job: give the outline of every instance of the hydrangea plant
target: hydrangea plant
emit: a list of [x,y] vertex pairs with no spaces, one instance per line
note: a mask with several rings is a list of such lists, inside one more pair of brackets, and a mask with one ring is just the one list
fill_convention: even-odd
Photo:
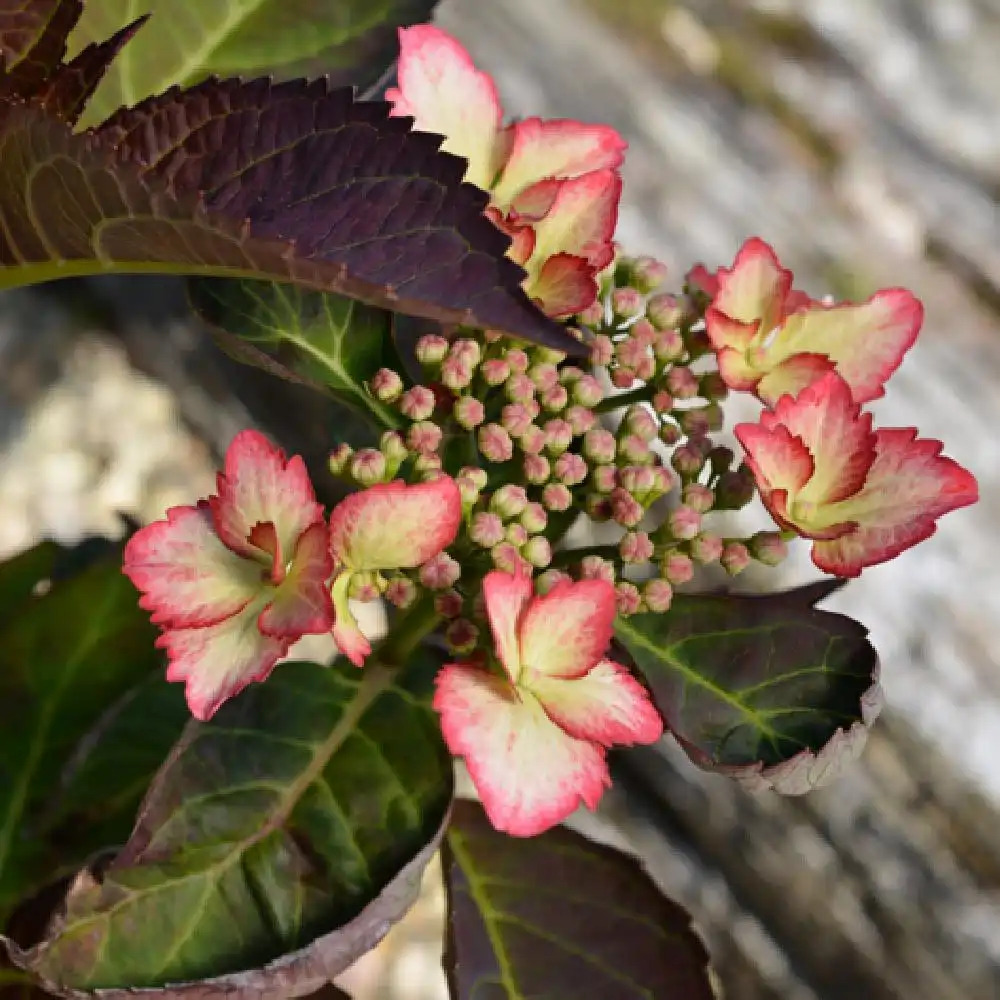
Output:
[[[8,971],[22,996],[302,996],[324,987],[383,936],[412,904],[424,866],[440,847],[449,901],[447,967],[452,996],[709,999],[708,960],[683,911],[663,897],[637,861],[560,825],[580,807],[596,808],[611,780],[608,751],[675,738],[697,765],[763,789],[797,795],[830,779],[859,751],[880,704],[877,657],[861,624],[813,606],[831,587],[755,595],[701,583],[781,564],[798,538],[834,582],[896,557],[933,534],[940,516],[977,501],[976,480],[913,428],[875,428],[869,411],[920,332],[923,307],[908,290],[882,290],[860,305],[811,298],[762,239],[747,240],[728,267],[695,266],[672,287],[665,266],[614,243],[625,142],[608,126],[530,118],[506,124],[496,88],[456,39],[425,23],[433,3],[340,1],[286,19],[280,4],[160,0],[146,22],[119,23],[139,5],[100,0],[0,0],[0,281],[13,285],[113,271],[189,274],[193,307],[243,358],[343,400],[364,420],[362,437],[330,441],[329,468],[346,489],[339,503],[324,504],[305,463],[254,428],[232,440],[213,495],[170,510],[108,553],[40,546],[0,566],[0,913]],[[329,81],[221,79],[212,72],[296,71],[316,58],[337,64],[337,81],[368,85],[397,57],[396,83],[376,102]],[[288,659],[299,638],[329,633],[339,653],[329,664]],[[723,437],[728,394],[755,395],[761,410]],[[390,609],[385,634],[366,634],[358,608],[376,602]],[[462,761],[479,800],[453,800],[453,759]],[[772,523],[759,531],[733,515],[759,498]]]

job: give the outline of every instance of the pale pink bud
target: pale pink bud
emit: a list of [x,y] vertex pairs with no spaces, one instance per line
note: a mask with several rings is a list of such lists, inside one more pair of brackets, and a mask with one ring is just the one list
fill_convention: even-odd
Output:
[[545,434],[545,447],[549,454],[554,456],[562,454],[570,446],[573,436],[572,428],[566,420],[555,418],[547,421],[542,428]]
[[639,612],[642,605],[641,594],[635,585],[627,581],[618,583],[615,589],[616,607],[619,615],[625,617]]
[[627,434],[618,442],[618,454],[620,459],[633,464],[647,464],[652,462],[654,458],[653,453],[648,443],[642,438],[635,434]]
[[690,541],[689,549],[691,556],[698,562],[704,564],[714,563],[720,559],[723,551],[724,545],[723,538],[712,532],[703,532]]
[[479,365],[482,355],[481,347],[476,341],[466,338],[455,339],[452,345],[449,353],[450,357],[460,359],[468,365],[474,368]]
[[698,379],[689,367],[678,366],[671,369],[666,376],[666,388],[673,394],[676,399],[689,399],[698,396]]
[[653,351],[655,359],[662,363],[674,363],[680,360],[685,352],[685,345],[681,333],[675,329],[665,329],[658,332],[657,336],[653,343]]
[[583,482],[587,478],[588,467],[583,457],[575,453],[565,452],[556,459],[553,466],[553,471],[556,478],[568,486],[576,485]]
[[386,368],[380,368],[372,377],[369,383],[369,387],[373,395],[382,402],[389,403],[394,402],[401,394],[403,390],[403,383],[401,378],[396,372]]
[[364,448],[356,452],[350,462],[350,475],[358,484],[365,487],[374,485],[385,480],[387,462],[385,457],[381,451],[371,448]]
[[598,327],[604,322],[605,312],[605,308],[603,303],[599,301],[595,301],[578,314],[578,319],[581,324],[591,327]]
[[671,394],[662,390],[655,393],[652,398],[651,403],[655,412],[659,414],[668,414],[674,409],[675,402]]
[[459,476],[470,479],[480,491],[486,487],[488,480],[488,476],[485,470],[475,466],[464,466],[459,471]]
[[444,635],[446,645],[452,654],[461,656],[466,655],[474,651],[479,641],[480,631],[473,623],[466,619],[457,619],[449,624]]
[[620,468],[618,478],[620,485],[636,498],[641,501],[649,494],[657,490],[658,480],[654,466],[637,466],[631,465]]
[[509,461],[513,455],[513,442],[510,435],[505,428],[497,424],[491,423],[480,427],[477,438],[480,451],[488,461],[498,463]]
[[646,605],[650,611],[658,613],[666,612],[671,606],[673,595],[673,588],[668,580],[660,578],[650,579],[644,586],[643,595]]
[[691,540],[700,532],[702,515],[692,508],[682,505],[673,510],[670,514],[668,520],[669,528],[673,537],[684,540]]
[[510,376],[511,372],[508,363],[502,359],[489,359],[480,366],[480,374],[487,385],[496,386],[503,384]]
[[650,442],[656,439],[658,431],[658,422],[650,410],[641,405],[634,405],[629,407],[624,416],[623,423],[629,433],[636,435],[646,442]]
[[536,582],[536,591],[543,596],[551,591],[558,583],[565,582],[573,582],[571,576],[566,572],[556,569],[548,569],[537,577]]
[[631,369],[637,369],[641,366],[643,359],[649,356],[648,345],[641,340],[630,335],[616,345],[615,352],[620,364]]
[[575,437],[581,436],[594,427],[597,422],[597,415],[591,410],[587,409],[580,405],[573,405],[566,410],[563,416],[570,426]]
[[342,443],[335,446],[330,453],[328,462],[331,473],[335,476],[340,476],[344,474],[347,469],[354,452],[352,447],[346,443]]
[[673,446],[679,442],[683,436],[683,434],[678,426],[672,422],[666,421],[661,426],[659,432],[659,437],[660,441],[669,446]]
[[369,572],[356,572],[351,578],[348,591],[350,598],[358,602],[367,603],[378,599],[382,593],[377,574]]
[[536,363],[528,370],[527,374],[539,392],[544,392],[560,383],[559,372],[555,364],[548,363]]
[[654,326],[661,330],[676,327],[681,321],[683,314],[683,309],[676,297],[668,294],[660,294],[650,298],[646,304],[646,316]]
[[432,366],[440,364],[448,354],[449,342],[444,336],[429,334],[420,337],[415,346],[415,356],[422,365]]
[[491,549],[502,541],[505,536],[503,522],[498,514],[491,512],[478,512],[473,516],[469,530],[469,535],[474,544],[487,549]]
[[663,263],[650,256],[643,255],[634,259],[629,265],[630,283],[642,293],[647,294],[659,287],[667,280],[669,273],[667,266]]
[[454,391],[459,391],[468,387],[472,381],[475,369],[465,358],[449,355],[441,365],[440,378],[443,384]]
[[[549,347],[541,346],[536,346],[534,349],[535,358],[540,363],[557,365],[566,360],[567,355],[563,352]],[[581,331],[574,329],[567,331],[578,340],[582,340],[583,338]]]
[[544,409],[550,412],[555,413],[562,411],[567,405],[569,397],[566,389],[562,384],[557,384],[543,391],[540,397],[540,401]]
[[588,555],[581,560],[580,567],[580,579],[599,579],[614,584],[616,580],[616,574],[614,564],[608,560],[596,555]]
[[600,383],[593,375],[583,375],[572,385],[572,398],[579,404],[586,407],[594,407],[604,399],[604,391]]
[[664,576],[673,586],[678,586],[690,581],[694,575],[694,563],[690,557],[682,553],[674,552],[669,555],[662,561],[661,570]]
[[515,438],[520,438],[532,424],[537,413],[533,412],[534,406],[522,403],[510,403],[503,407],[501,418],[502,426]]
[[615,388],[624,390],[632,387],[635,381],[635,370],[629,367],[618,367],[612,372],[610,377],[612,384]]
[[632,338],[648,348],[652,346],[656,338],[657,332],[655,328],[647,319],[641,318],[630,327],[629,333]]
[[601,465],[591,469],[590,481],[592,486],[598,493],[605,494],[610,494],[615,487],[619,485],[619,477],[617,468],[612,465]]
[[623,561],[627,563],[641,563],[650,560],[654,553],[654,546],[648,534],[644,532],[627,532],[619,542],[619,551]]
[[682,477],[690,478],[698,474],[704,466],[704,457],[698,449],[690,442],[675,449],[670,461],[675,469]]
[[437,425],[429,421],[418,421],[411,426],[407,434],[407,445],[411,451],[422,453],[435,452],[440,445],[443,435],[442,429]]
[[475,480],[467,476],[460,475],[455,480],[459,490],[463,509],[467,511],[471,509],[478,501],[481,491]]
[[568,365],[559,370],[559,381],[563,384],[569,386],[575,383],[586,374],[582,369],[574,365]]
[[520,516],[521,523],[530,534],[538,534],[545,530],[548,520],[548,516],[543,505],[537,502],[529,502]]
[[745,570],[752,560],[746,545],[739,542],[731,542],[726,544],[720,557],[721,564],[730,576],[735,576]]
[[399,608],[407,608],[413,603],[417,596],[417,585],[408,578],[400,576],[390,580],[383,595],[390,603]]
[[610,364],[614,354],[614,345],[612,340],[606,335],[599,335],[594,337],[590,344],[591,356],[591,361],[594,366],[599,367],[606,367]]
[[445,590],[452,587],[461,576],[461,566],[457,561],[445,552],[440,552],[422,565],[419,570],[420,582],[430,590]]
[[463,606],[463,597],[459,592],[453,589],[449,589],[434,596],[434,608],[437,614],[444,618],[450,619],[456,618],[461,614]]
[[612,518],[619,524],[628,528],[637,526],[644,515],[644,508],[628,491],[618,486],[612,491],[610,498]]
[[427,420],[432,416],[437,401],[432,390],[424,386],[415,386],[402,394],[398,401],[398,407],[403,414],[414,421]]
[[586,496],[584,500],[584,509],[589,519],[597,523],[602,523],[611,520],[613,512],[610,498],[596,493],[591,493]]
[[506,526],[505,531],[506,540],[517,546],[519,550],[527,543],[529,536],[526,528],[521,524],[517,522],[512,522]]
[[682,494],[682,499],[684,504],[701,513],[705,513],[711,510],[715,501],[715,494],[709,487],[694,483],[685,487]]
[[507,398],[514,403],[525,403],[533,400],[535,393],[535,385],[527,375],[522,373],[516,373],[511,375],[505,384],[504,389]]
[[773,532],[760,532],[751,537],[748,542],[749,550],[753,557],[764,565],[777,566],[787,557],[788,551],[787,544],[780,534]]
[[617,443],[613,434],[605,428],[596,427],[586,433],[583,440],[583,454],[591,461],[604,464],[612,463],[615,459],[617,448]]
[[524,457],[523,470],[526,481],[534,485],[542,485],[547,482],[551,474],[551,468],[549,460],[541,455],[529,454]]
[[494,564],[497,569],[509,573],[515,574],[528,565],[522,557],[516,546],[507,541],[503,541],[494,547],[491,552]]
[[656,372],[656,362],[654,357],[650,354],[645,354],[639,361],[634,370],[637,378],[644,381],[648,381],[652,380]]
[[443,464],[441,456],[433,452],[421,452],[417,456],[414,462],[414,470],[423,475],[425,479],[436,478],[436,474],[442,470]]
[[521,549],[522,556],[535,568],[546,568],[552,561],[552,551],[551,544],[548,539],[540,535],[535,535]]
[[462,396],[456,401],[453,411],[456,422],[465,429],[471,430],[482,424],[485,419],[485,407],[480,400],[472,396]]
[[505,520],[517,517],[524,511],[528,503],[527,493],[523,487],[515,484],[507,484],[496,490],[490,499],[490,509],[501,516]]
[[572,504],[572,494],[568,487],[560,483],[549,483],[543,488],[542,500],[543,504],[549,511],[558,512],[568,510]]
[[524,430],[519,439],[518,443],[522,451],[529,455],[537,456],[544,449],[546,442],[546,436],[544,431],[535,424],[531,424]]
[[703,436],[711,432],[721,429],[723,421],[721,407],[714,403],[704,406],[690,409],[682,412],[679,416],[679,422],[682,429],[689,436]]
[[528,356],[524,350],[516,349],[511,349],[506,352],[505,358],[512,372],[522,374],[526,372],[530,364]]
[[611,297],[611,306],[614,317],[620,321],[627,321],[640,315],[645,307],[644,297],[636,289],[625,287],[615,289]]
[[399,466],[407,458],[408,450],[401,434],[394,431],[385,431],[380,438],[380,450],[385,456],[388,464],[392,470],[388,475],[394,475]]

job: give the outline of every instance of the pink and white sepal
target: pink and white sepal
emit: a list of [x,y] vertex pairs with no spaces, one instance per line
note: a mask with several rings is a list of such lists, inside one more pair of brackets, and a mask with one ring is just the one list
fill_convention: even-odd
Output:
[[615,612],[615,588],[605,580],[559,581],[545,596],[535,596],[529,574],[494,571],[485,576],[483,596],[501,670],[493,672],[478,663],[451,663],[439,671],[434,705],[440,714],[445,741],[452,753],[463,758],[494,827],[515,836],[534,836],[561,822],[581,804],[595,808],[610,780],[605,751],[612,745],[651,744],[663,734],[663,722],[645,690],[623,665],[606,658]]
[[255,430],[240,432],[229,446],[215,495],[194,505],[171,508],[164,519],[137,531],[125,548],[123,571],[141,592],[140,604],[163,631],[156,644],[168,654],[167,680],[185,682],[188,705],[196,718],[207,721],[225,701],[253,682],[262,681],[300,636],[328,632],[334,619],[328,584],[333,565],[327,542],[325,519],[301,457],[286,460],[284,453]]
[[332,588],[334,611],[333,637],[340,651],[357,666],[362,666],[371,649],[370,643],[361,630],[350,608],[348,599],[354,574],[417,568],[439,554],[455,540],[462,520],[461,494],[454,478],[443,475],[427,482],[411,485],[398,481],[376,485],[348,496],[331,513],[329,529],[329,549],[333,559],[335,576]]

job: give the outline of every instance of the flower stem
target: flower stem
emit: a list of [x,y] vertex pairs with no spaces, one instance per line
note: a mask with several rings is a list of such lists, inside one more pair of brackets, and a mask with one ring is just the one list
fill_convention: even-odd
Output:
[[652,399],[653,391],[652,384],[648,383],[627,392],[607,397],[592,408],[594,413],[604,413],[611,412],[638,402],[646,402]]
[[386,637],[380,644],[375,654],[379,662],[388,667],[396,668],[405,666],[412,653],[420,644],[437,626],[442,621],[435,608],[432,594],[424,594],[396,621]]

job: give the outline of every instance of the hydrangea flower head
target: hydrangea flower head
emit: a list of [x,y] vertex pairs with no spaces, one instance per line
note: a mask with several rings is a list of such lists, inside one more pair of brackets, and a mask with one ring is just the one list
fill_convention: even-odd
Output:
[[446,742],[454,755],[463,756],[491,821],[498,829],[517,836],[533,836],[564,820],[581,802],[594,809],[610,780],[605,749],[616,744],[652,743],[662,735],[663,723],[645,691],[624,666],[604,657],[611,639],[615,607],[615,589],[607,580],[558,581],[545,596],[535,596],[529,574],[493,571],[484,578],[483,596],[502,672],[494,674],[477,664],[453,663],[439,671],[435,700]]

